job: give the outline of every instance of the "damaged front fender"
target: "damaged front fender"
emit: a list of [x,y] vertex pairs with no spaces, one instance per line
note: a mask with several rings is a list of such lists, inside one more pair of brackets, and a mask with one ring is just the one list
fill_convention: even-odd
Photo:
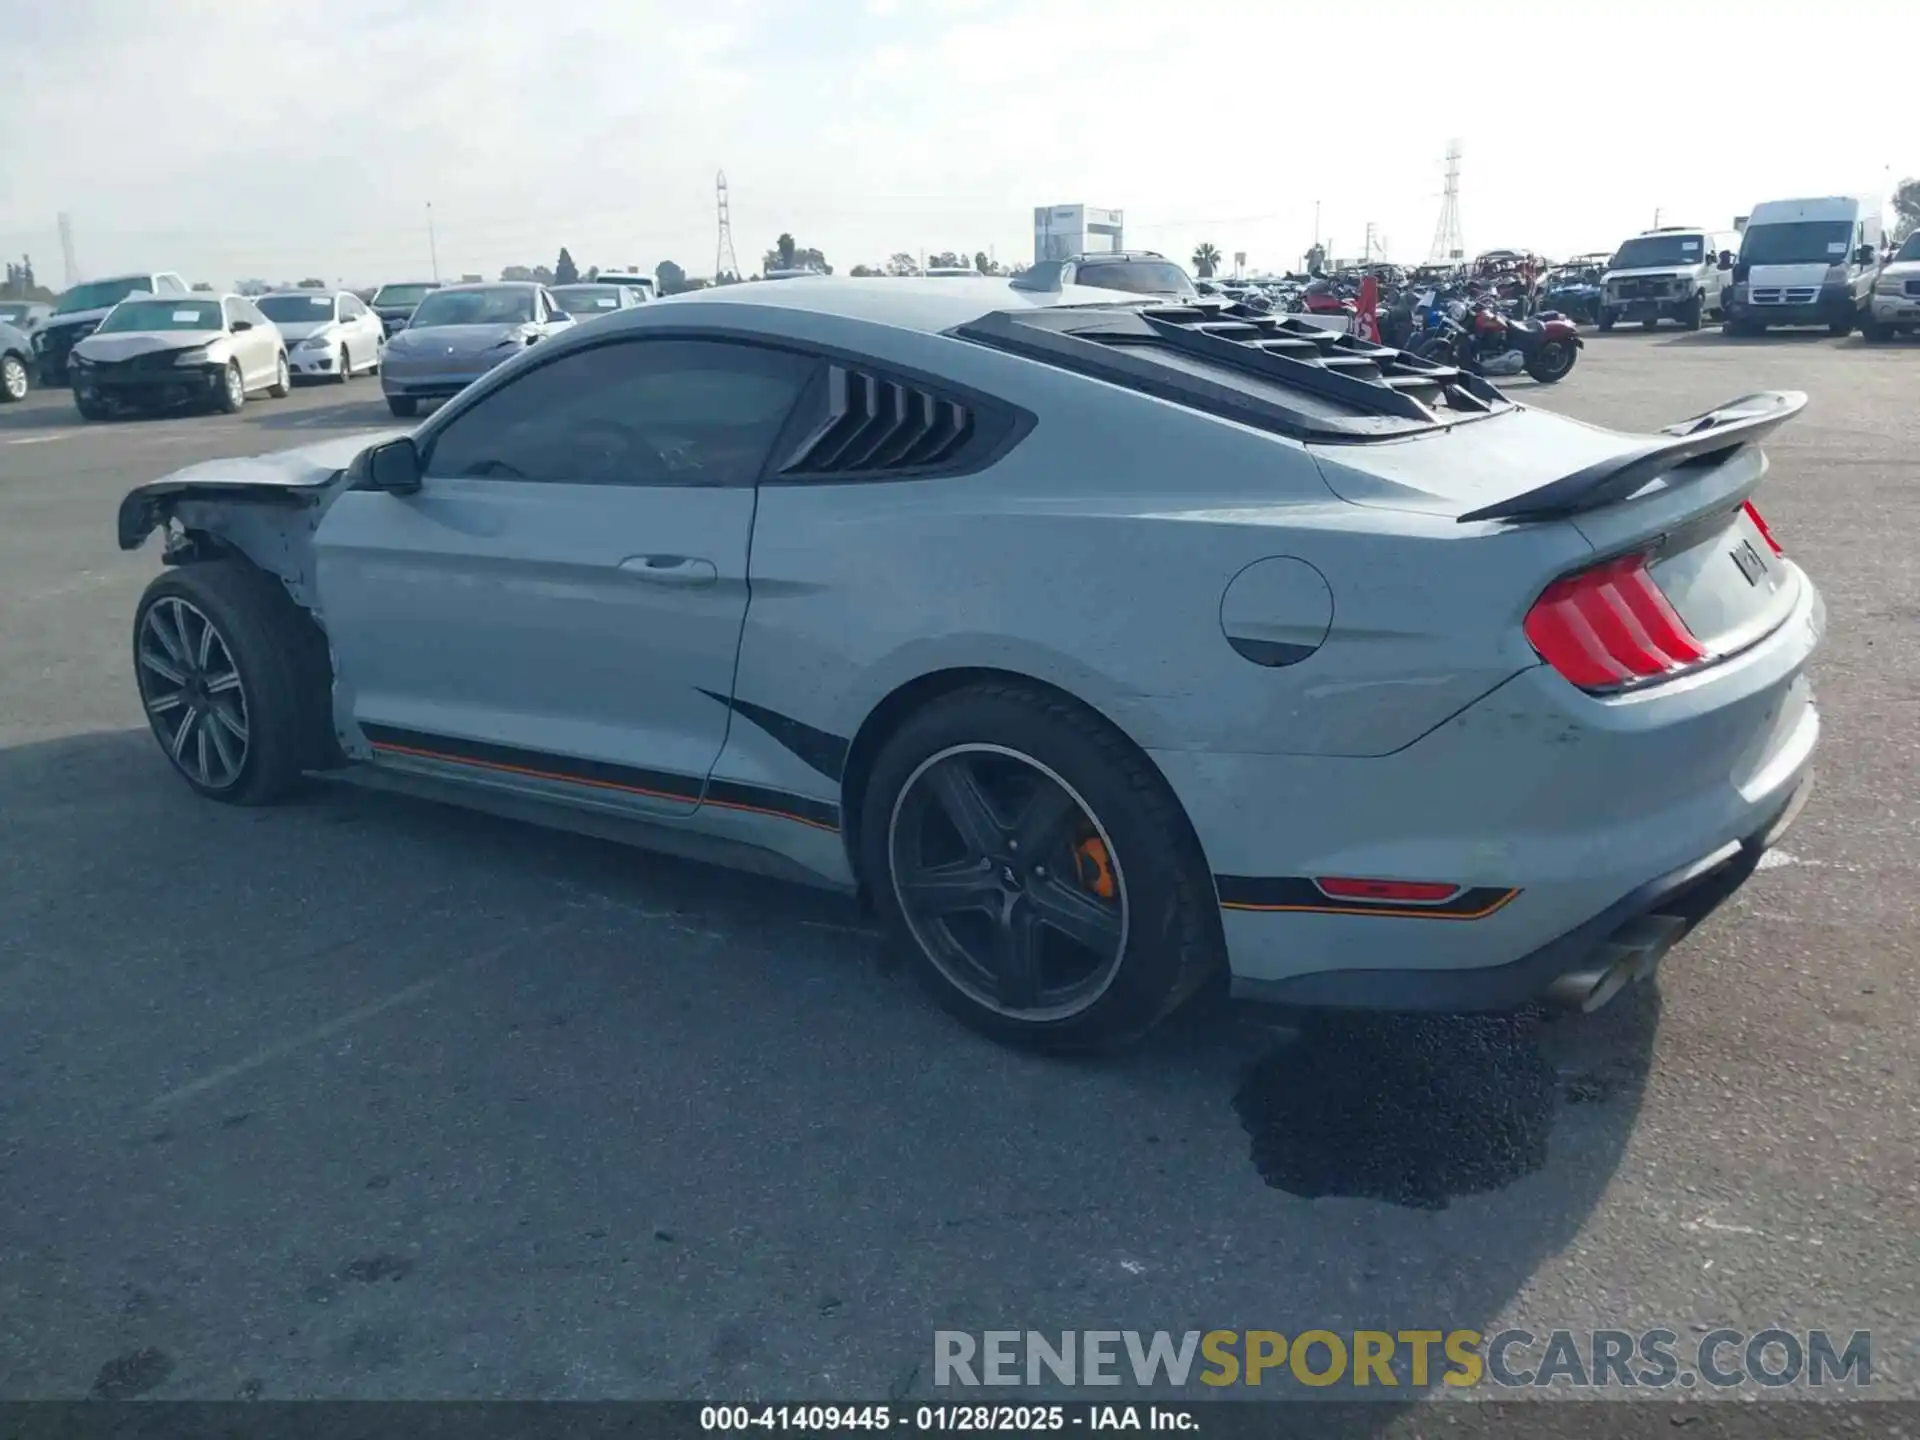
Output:
[[319,611],[314,587],[312,537],[333,497],[348,485],[347,466],[364,450],[407,431],[360,432],[310,446],[260,456],[204,462],[139,486],[123,499],[117,516],[118,543],[123,550],[137,550],[156,527],[167,530],[167,559],[178,562],[206,546],[236,551],[263,570],[279,577],[298,604],[313,613]]

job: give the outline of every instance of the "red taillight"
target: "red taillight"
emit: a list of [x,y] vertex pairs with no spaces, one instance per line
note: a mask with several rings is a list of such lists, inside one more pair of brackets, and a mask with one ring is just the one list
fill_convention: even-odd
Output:
[[1344,877],[1317,877],[1313,883],[1327,896],[1334,899],[1436,903],[1450,899],[1462,888],[1456,884],[1433,882],[1416,882]]
[[1629,555],[1553,582],[1537,599],[1524,621],[1525,635],[1542,658],[1573,684],[1588,690],[1608,689],[1677,672],[1705,659],[1708,654],[1654,582],[1643,555]]
[[1743,508],[1748,518],[1776,556],[1784,554],[1783,548],[1775,538],[1752,500],[1744,502]]

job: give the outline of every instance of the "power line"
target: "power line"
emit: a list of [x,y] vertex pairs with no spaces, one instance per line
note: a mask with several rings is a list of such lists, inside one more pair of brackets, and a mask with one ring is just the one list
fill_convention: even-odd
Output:
[[716,187],[718,230],[714,276],[715,283],[730,274],[737,278],[740,274],[731,227],[729,189],[724,170],[717,173]]
[[70,288],[79,283],[82,278],[77,260],[70,218],[67,212],[60,212],[57,217],[65,273],[64,288]]
[[1431,264],[1456,263],[1466,258],[1459,211],[1459,185],[1462,148],[1459,140],[1450,142],[1446,154],[1446,175],[1442,207],[1429,257]]

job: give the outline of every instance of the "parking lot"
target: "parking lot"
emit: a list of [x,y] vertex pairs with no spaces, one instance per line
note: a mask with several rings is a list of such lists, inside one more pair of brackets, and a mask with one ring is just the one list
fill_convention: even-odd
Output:
[[0,413],[0,1139],[8,1217],[0,1252],[0,1397],[929,1397],[934,1330],[1559,1328],[1872,1330],[1875,1394],[1920,1397],[1916,967],[1920,943],[1920,347],[1782,334],[1748,344],[1668,329],[1594,336],[1565,384],[1510,393],[1591,421],[1649,429],[1760,388],[1805,388],[1813,405],[1775,439],[1762,506],[1776,536],[1825,591],[1831,630],[1815,672],[1826,728],[1815,799],[1762,874],[1667,961],[1662,977],[1587,1019],[1323,1020],[1296,1031],[1260,1010],[1203,1003],[1123,1057],[1068,1062],[1015,1055],[958,1028],[891,965],[857,911],[833,897],[334,784],[278,810],[233,810],[195,800],[153,750],[130,678],[130,617],[158,554],[115,549],[114,506],[131,485],[187,464],[392,424],[373,380],[250,403],[239,414],[82,425],[60,392]]

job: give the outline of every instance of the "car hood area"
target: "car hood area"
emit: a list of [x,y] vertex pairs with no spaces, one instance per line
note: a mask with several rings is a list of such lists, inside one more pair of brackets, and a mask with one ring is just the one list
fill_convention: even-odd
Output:
[[81,341],[74,349],[74,355],[90,361],[113,363],[152,353],[199,348],[226,339],[225,332],[220,330],[167,330],[150,332],[129,331],[103,335],[97,333]]
[[280,334],[284,341],[290,345],[322,333],[330,329],[335,322],[328,320],[291,323],[275,322],[275,328]]
[[411,326],[393,337],[388,346],[389,357],[399,359],[418,357],[453,357],[472,358],[500,346],[509,341],[524,333],[526,327],[516,324],[439,326],[420,328]]

